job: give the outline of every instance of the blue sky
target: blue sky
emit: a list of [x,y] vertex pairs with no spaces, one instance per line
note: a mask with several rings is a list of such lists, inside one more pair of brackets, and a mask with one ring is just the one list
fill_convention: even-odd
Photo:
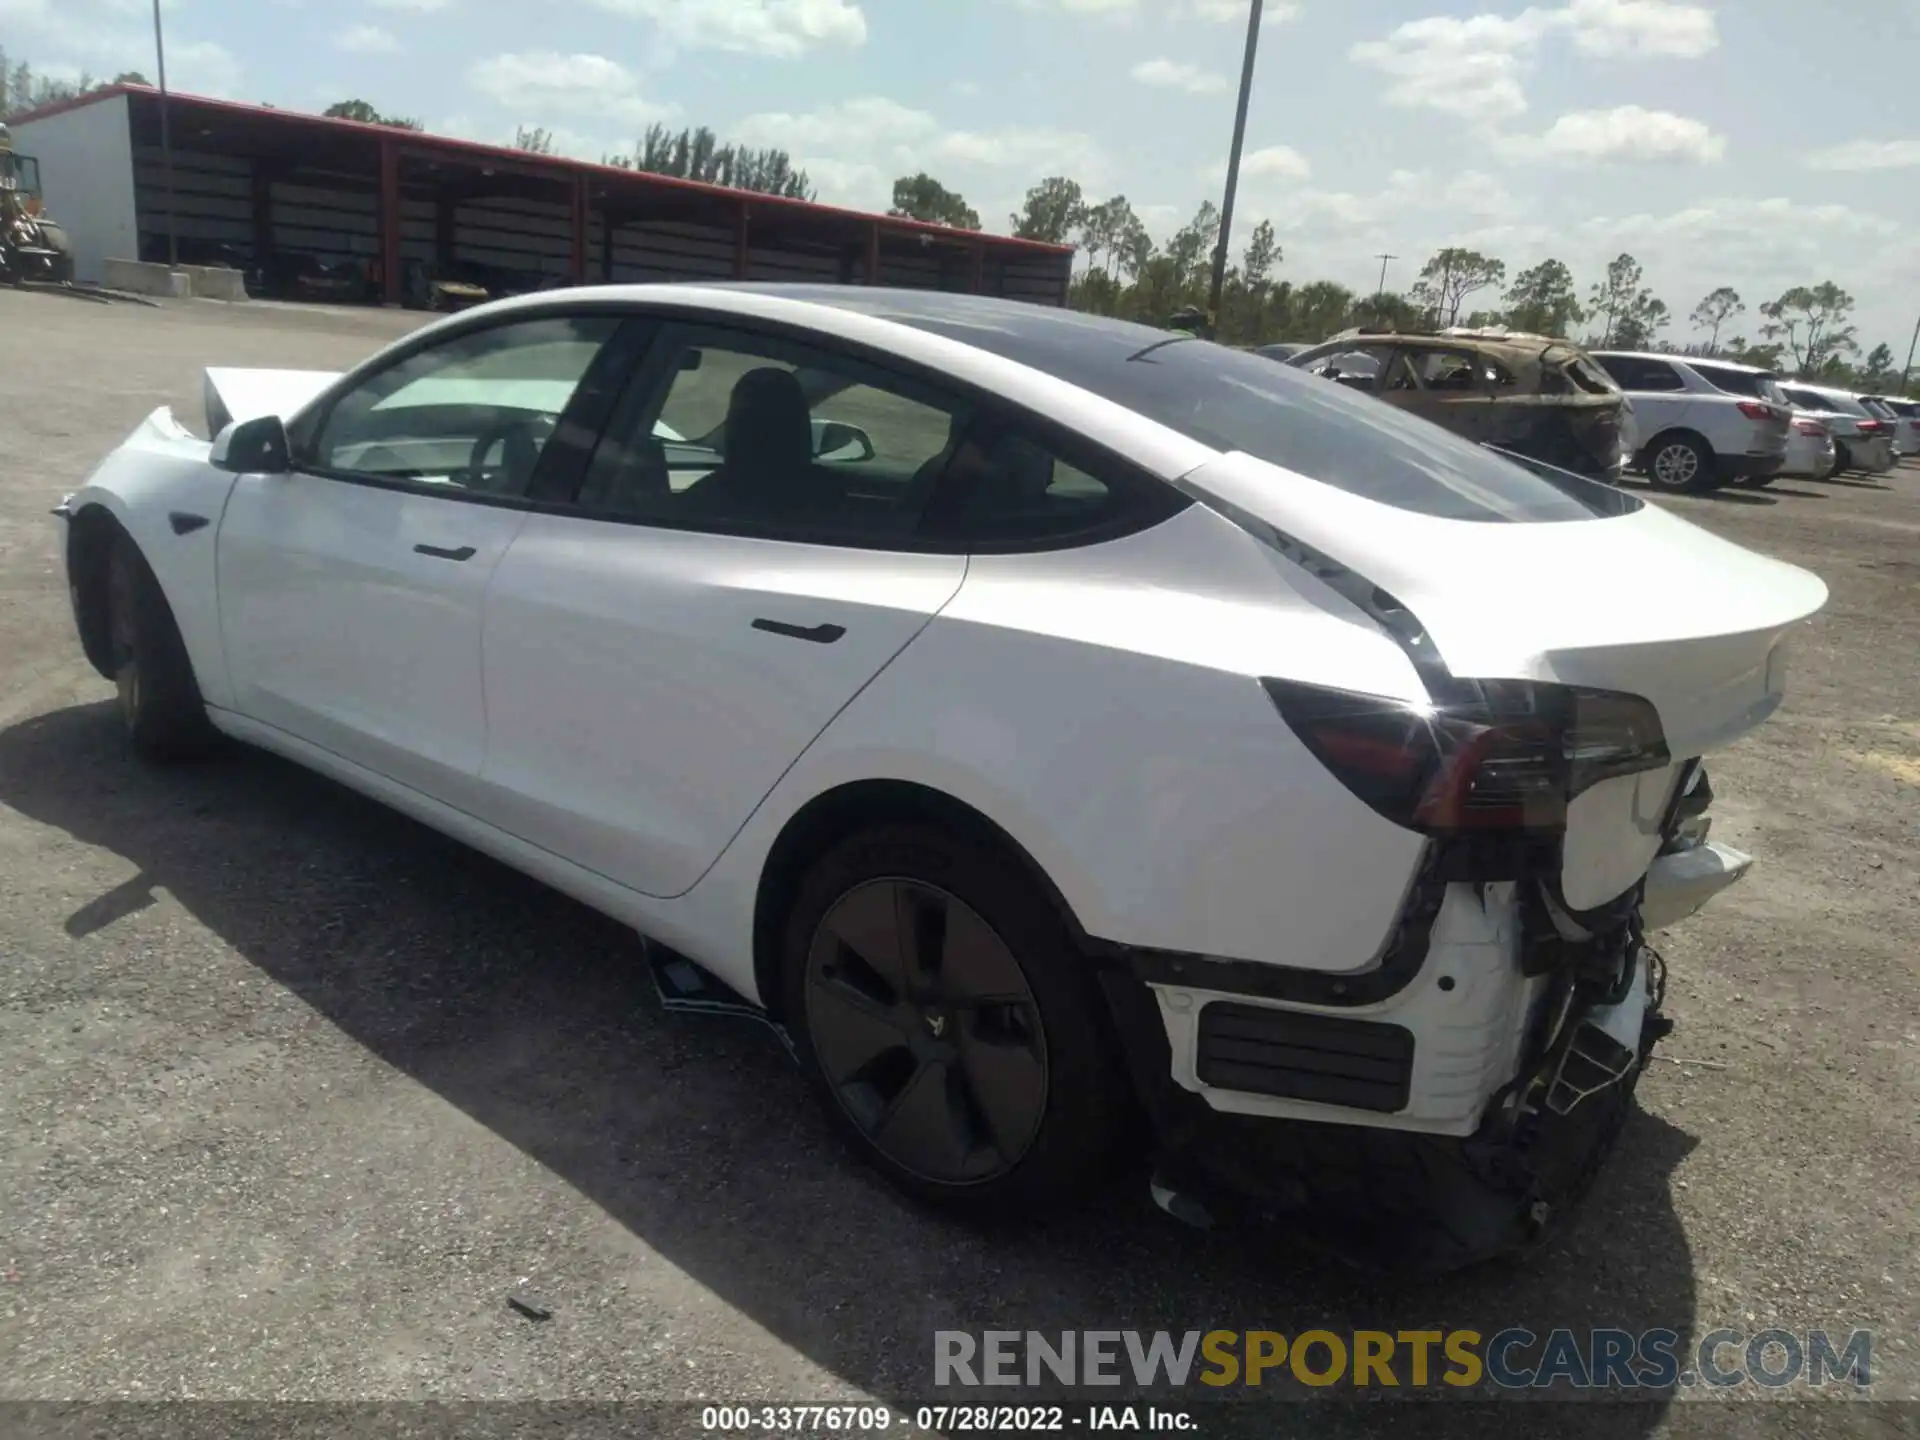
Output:
[[[1754,334],[1757,304],[1789,285],[1833,278],[1856,296],[1862,341],[1887,341],[1903,359],[1920,305],[1920,104],[1914,103],[1920,0],[1547,0],[1528,6],[1480,0],[1268,0],[1236,235],[1264,216],[1280,230],[1286,277],[1372,288],[1383,249],[1397,254],[1388,284],[1404,289],[1424,257],[1446,243],[1483,248],[1517,269],[1557,255],[1585,286],[1624,248],[1681,319],[1715,284],[1734,284],[1750,307],[1734,328]],[[1161,238],[1217,191],[1230,129],[1247,0],[166,0],[171,80],[179,88],[303,109],[352,95],[467,138],[508,141],[519,123],[550,127],[566,150],[593,158],[624,147],[651,120],[710,125],[724,136],[785,146],[812,174],[825,200],[884,207],[893,177],[923,167],[959,191],[999,230],[1027,185],[1049,173],[1074,175],[1094,198],[1122,192]],[[0,0],[0,45],[50,71],[152,69],[146,0]]]

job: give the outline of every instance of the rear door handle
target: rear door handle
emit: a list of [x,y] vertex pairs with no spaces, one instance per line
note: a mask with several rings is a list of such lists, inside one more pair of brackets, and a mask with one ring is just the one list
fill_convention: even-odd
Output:
[[416,544],[413,548],[415,553],[457,562],[463,562],[471,558],[477,553],[473,546],[465,546],[454,548],[445,548],[422,544]]
[[766,618],[755,618],[751,623],[753,628],[770,633],[821,644],[832,644],[846,633],[844,627],[826,622],[809,628]]

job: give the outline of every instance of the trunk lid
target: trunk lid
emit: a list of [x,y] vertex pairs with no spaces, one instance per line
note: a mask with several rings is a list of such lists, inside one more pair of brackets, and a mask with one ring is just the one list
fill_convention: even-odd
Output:
[[1419,619],[1451,673],[1467,678],[1551,681],[1638,694],[1656,705],[1674,758],[1697,756],[1754,728],[1778,705],[1784,681],[1783,640],[1790,628],[1821,609],[1827,586],[1812,573],[1737,546],[1648,503],[1628,514],[1543,523],[1510,523],[1445,519],[1379,503],[1242,454],[1227,454],[1189,474],[1183,483],[1251,513],[1347,567],[1393,596]]
[[1673,762],[1664,769],[1602,781],[1571,802],[1561,854],[1561,894],[1576,911],[1603,905],[1636,884],[1660,850],[1660,825],[1684,762],[1755,729],[1778,707],[1784,692],[1787,633],[1825,604],[1827,586],[1811,573],[1744,549],[1647,503],[1631,513],[1551,522],[1468,521],[1425,515],[1361,497],[1240,453],[1232,452],[1191,472],[1182,484],[1275,527],[1385,591],[1415,616],[1450,672],[1458,678],[1530,680],[1629,693],[1654,704]]

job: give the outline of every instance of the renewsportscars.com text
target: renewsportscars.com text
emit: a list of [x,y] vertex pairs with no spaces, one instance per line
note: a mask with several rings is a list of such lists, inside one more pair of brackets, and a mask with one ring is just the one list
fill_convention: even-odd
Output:
[[1863,1391],[1872,1385],[1872,1333],[1864,1330],[1712,1330],[1693,1343],[1674,1330],[1554,1329],[1542,1335],[1520,1326],[1485,1335],[1477,1330],[1305,1331],[1292,1335],[1271,1331],[937,1331],[934,1338],[934,1383],[937,1387],[1116,1386],[1153,1387],[1299,1385],[1312,1387],[1556,1389],[1625,1391],[1844,1384]]

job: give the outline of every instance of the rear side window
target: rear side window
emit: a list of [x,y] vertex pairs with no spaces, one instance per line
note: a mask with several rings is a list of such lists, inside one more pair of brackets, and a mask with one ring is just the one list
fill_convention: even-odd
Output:
[[1050,356],[1048,368],[1064,378],[1219,451],[1244,453],[1380,503],[1438,517],[1484,522],[1573,521],[1620,513],[1621,493],[1571,475],[1536,473],[1425,420],[1310,373],[1202,341],[1182,339],[1151,344],[1124,358],[1091,357],[1082,365],[1068,355]]
[[1695,362],[1692,366],[1696,373],[1717,389],[1729,394],[1758,399],[1768,399],[1767,389],[1771,384],[1770,378],[1760,373]]
[[1596,357],[1599,363],[1622,389],[1630,391],[1655,392],[1676,392],[1684,390],[1684,383],[1671,365],[1664,362],[1643,357],[1625,356]]
[[1876,418],[1889,419],[1895,418],[1892,410],[1883,403],[1876,400],[1868,399],[1861,402],[1865,409]]

